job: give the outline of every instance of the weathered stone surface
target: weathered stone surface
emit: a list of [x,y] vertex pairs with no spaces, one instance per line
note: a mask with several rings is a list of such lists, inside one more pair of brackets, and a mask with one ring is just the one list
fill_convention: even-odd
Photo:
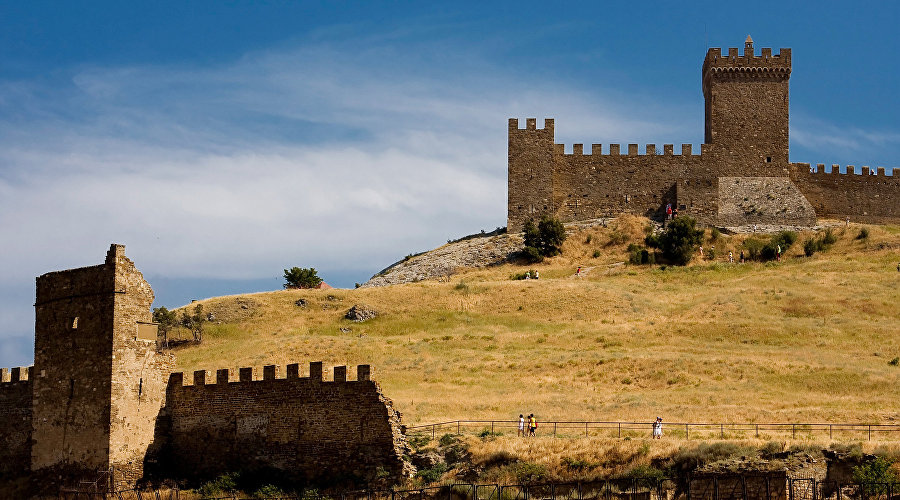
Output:
[[352,321],[361,322],[375,318],[377,314],[376,310],[364,304],[356,304],[346,313],[345,318]]
[[386,269],[366,282],[362,287],[381,286],[419,281],[438,278],[447,279],[459,269],[484,267],[503,263],[514,253],[522,250],[522,239],[517,235],[500,234],[498,235],[472,238],[447,244],[436,249],[400,262]]

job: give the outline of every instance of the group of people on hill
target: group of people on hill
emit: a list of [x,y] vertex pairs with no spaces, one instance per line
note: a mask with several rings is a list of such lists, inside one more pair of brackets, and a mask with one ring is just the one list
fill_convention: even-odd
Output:
[[535,270],[532,276],[531,271],[526,271],[524,279],[528,280],[531,279],[540,279],[539,274],[539,272]]
[[673,207],[671,203],[666,205],[666,219],[671,220],[678,217],[678,210],[677,206]]
[[527,423],[526,418],[522,413],[519,417],[518,430],[518,436],[523,437],[534,437],[536,432],[537,424],[536,420],[533,413],[527,417]]

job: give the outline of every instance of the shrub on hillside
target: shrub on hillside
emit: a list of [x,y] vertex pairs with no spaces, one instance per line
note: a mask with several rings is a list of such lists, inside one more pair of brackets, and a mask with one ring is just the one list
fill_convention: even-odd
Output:
[[630,244],[628,248],[628,253],[629,255],[628,260],[630,264],[638,265],[655,264],[655,255],[651,253],[645,248],[635,244]]
[[826,250],[837,241],[836,237],[829,227],[824,234],[817,238],[815,237],[808,239],[804,242],[804,253],[808,258],[817,252]]
[[318,276],[315,268],[304,268],[294,267],[290,269],[284,269],[284,277],[285,281],[284,288],[314,288],[320,284],[323,280]]
[[661,249],[663,258],[670,262],[679,265],[685,265],[690,261],[697,246],[701,244],[704,232],[702,229],[696,229],[696,221],[688,216],[680,216],[669,222],[662,233],[649,235],[644,239],[648,247]]
[[869,235],[869,231],[868,228],[862,227],[864,228],[861,228],[857,236],[856,237],[857,240],[864,240],[868,239]]
[[792,231],[782,231],[772,236],[768,242],[764,242],[756,238],[749,238],[743,242],[743,246],[747,253],[746,258],[750,260],[765,261],[776,260],[779,246],[783,255],[797,240],[797,233]]
[[761,252],[766,243],[756,238],[749,238],[744,241],[742,246],[747,252],[746,258],[749,260],[760,260]]
[[524,242],[525,246],[522,255],[529,263],[540,262],[545,258],[555,256],[561,254],[561,247],[566,238],[565,229],[563,225],[558,219],[549,217],[544,215],[536,227],[533,221],[529,219],[524,226]]
[[892,461],[880,456],[852,468],[853,478],[854,481],[865,486],[868,493],[873,493],[880,494],[886,491],[888,483],[894,483],[898,481],[897,475],[892,468]]

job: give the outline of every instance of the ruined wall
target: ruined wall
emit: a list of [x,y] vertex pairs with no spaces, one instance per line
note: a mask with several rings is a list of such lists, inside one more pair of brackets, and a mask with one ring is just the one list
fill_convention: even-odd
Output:
[[691,478],[689,484],[689,497],[693,500],[787,500],[789,496],[787,472],[783,471],[773,471],[768,473],[748,475],[722,474],[697,475]]
[[855,222],[884,223],[900,223],[900,168],[894,168],[891,176],[887,176],[884,167],[878,167],[875,171],[876,175],[871,175],[869,167],[862,167],[861,174],[855,173],[855,167],[847,166],[848,173],[840,173],[838,165],[832,165],[829,172],[825,172],[825,165],[818,164],[814,172],[810,172],[810,163],[793,163],[791,178],[807,198],[819,217],[826,218],[844,219],[848,217]]
[[32,387],[33,367],[28,369],[17,367],[10,370],[0,368],[0,478],[7,480],[14,478],[26,476],[30,470],[32,425]]
[[717,223],[724,226],[734,226],[756,224],[771,224],[774,219],[780,224],[806,226],[816,225],[816,212],[795,184],[787,177],[719,177],[718,182],[718,212]]
[[173,354],[157,352],[155,331],[143,338],[139,337],[139,324],[149,325],[152,321],[151,307],[154,297],[152,289],[134,265],[124,254],[124,246],[114,245],[107,257],[107,263],[115,265],[115,284],[113,333],[112,337],[113,349],[111,372],[109,457],[110,465],[114,470],[114,483],[121,488],[131,487],[142,477],[146,452],[154,437],[156,419],[164,402],[168,377],[175,367],[175,360]]
[[310,363],[310,377],[300,377],[298,364],[287,365],[286,378],[279,378],[275,365],[264,367],[262,380],[254,380],[253,368],[241,368],[237,381],[229,370],[217,370],[215,382],[206,380],[206,371],[193,372],[193,385],[184,385],[182,373],[173,373],[169,382],[161,432],[166,443],[158,460],[164,474],[170,477],[205,479],[230,471],[241,471],[259,474],[277,473],[279,478],[292,481],[319,480],[334,482],[373,480],[382,466],[391,477],[408,476],[410,466],[402,459],[407,447],[400,425],[400,415],[370,377],[369,366],[357,366],[357,380],[348,381],[346,367],[334,367],[334,381],[324,381],[321,363]]

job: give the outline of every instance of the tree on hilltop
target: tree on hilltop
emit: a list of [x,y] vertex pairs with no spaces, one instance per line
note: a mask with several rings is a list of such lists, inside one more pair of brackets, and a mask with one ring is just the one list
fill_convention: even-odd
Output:
[[316,288],[323,280],[318,276],[315,268],[305,268],[293,267],[290,269],[284,269],[284,274],[285,284],[283,285],[285,289],[296,288]]

